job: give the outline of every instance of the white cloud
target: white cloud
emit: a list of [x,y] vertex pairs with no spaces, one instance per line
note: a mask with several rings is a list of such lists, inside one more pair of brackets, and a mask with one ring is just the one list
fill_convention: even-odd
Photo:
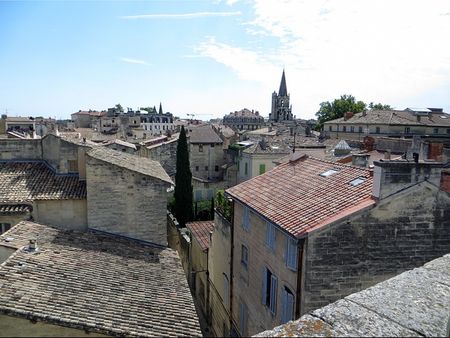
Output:
[[129,58],[128,58],[123,57],[119,59],[122,61],[128,63],[134,64],[138,64],[147,65],[148,63],[146,61],[140,60]]
[[242,13],[238,11],[232,12],[198,12],[190,13],[168,14],[147,14],[139,15],[123,16],[119,18],[126,19],[190,19],[210,17],[221,17],[240,16]]
[[[405,106],[418,95],[437,87],[450,84],[450,45],[446,43],[450,34],[450,16],[442,14],[450,12],[450,3],[445,0],[426,2],[419,0],[376,1],[362,0],[318,0],[314,1],[298,0],[254,0],[252,4],[254,17],[248,24],[248,38],[276,37],[280,45],[267,52],[225,44],[212,38],[208,39],[196,48],[200,55],[211,58],[229,67],[238,74],[241,79],[260,81],[267,87],[277,88],[283,64],[286,68],[287,83],[291,96],[291,100],[298,115],[312,116],[318,108],[321,101],[334,99],[341,94],[352,94],[363,101],[378,101],[389,104],[404,102]],[[424,102],[424,105],[433,105],[433,102]]]

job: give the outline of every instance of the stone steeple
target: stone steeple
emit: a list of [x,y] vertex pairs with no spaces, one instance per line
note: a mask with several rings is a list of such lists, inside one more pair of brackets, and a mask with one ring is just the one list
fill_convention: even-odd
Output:
[[287,91],[286,81],[285,76],[285,72],[283,68],[282,78],[281,81],[278,95],[281,96],[288,96]]
[[271,112],[269,115],[269,121],[274,122],[292,121],[293,119],[292,110],[292,106],[289,105],[290,96],[287,91],[287,87],[284,68],[283,71],[278,94],[275,92],[273,92],[272,97],[272,107]]

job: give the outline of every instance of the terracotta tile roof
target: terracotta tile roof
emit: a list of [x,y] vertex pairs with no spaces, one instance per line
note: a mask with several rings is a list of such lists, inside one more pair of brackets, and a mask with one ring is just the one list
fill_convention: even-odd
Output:
[[23,202],[37,200],[79,199],[86,199],[86,185],[84,181],[80,181],[77,175],[57,175],[43,162],[0,162],[0,203],[17,202]]
[[[282,164],[270,171],[226,190],[227,194],[239,201],[295,236],[299,237],[313,230],[337,220],[365,207],[369,206],[375,203],[371,196],[373,178],[367,169],[329,162],[297,154],[297,160]],[[318,175],[331,169],[337,169],[338,173],[326,177]],[[365,178],[364,182],[355,186],[350,185],[350,182],[359,177]]]
[[32,206],[27,204],[2,204],[4,205],[0,205],[0,214],[22,214],[33,211],[32,210]]
[[156,178],[169,184],[174,184],[170,178],[159,162],[151,160],[147,158],[111,149],[104,147],[97,147],[90,150],[87,155],[93,158],[133,171]]
[[214,228],[214,221],[199,221],[195,222],[191,222],[186,224],[186,227],[191,230],[191,232],[193,236],[201,246],[202,250],[205,250],[209,248],[210,244],[210,232],[212,232]]
[[[49,323],[116,336],[200,336],[201,332],[193,300],[177,253],[169,248],[157,248],[124,238],[103,235],[89,231],[84,233],[60,230],[43,225],[30,222],[21,222],[0,237],[0,245],[18,248],[0,267],[0,313],[39,320]],[[27,244],[29,239],[37,237],[38,250],[36,254],[20,248]]]

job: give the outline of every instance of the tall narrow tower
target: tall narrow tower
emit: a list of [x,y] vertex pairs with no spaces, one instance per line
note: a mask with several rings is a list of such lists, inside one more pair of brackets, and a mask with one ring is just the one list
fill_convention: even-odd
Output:
[[272,95],[272,105],[271,112],[269,116],[269,121],[276,122],[289,121],[293,120],[292,107],[289,103],[290,97],[287,91],[285,72],[283,68],[282,77],[278,94],[274,91]]

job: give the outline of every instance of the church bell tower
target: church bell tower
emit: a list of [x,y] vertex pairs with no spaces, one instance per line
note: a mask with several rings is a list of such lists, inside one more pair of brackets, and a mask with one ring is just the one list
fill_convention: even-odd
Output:
[[272,97],[272,105],[271,112],[269,116],[269,121],[274,122],[278,122],[289,121],[293,120],[292,107],[289,103],[290,97],[287,91],[285,72],[283,68],[282,77],[278,94],[275,92],[273,92]]

